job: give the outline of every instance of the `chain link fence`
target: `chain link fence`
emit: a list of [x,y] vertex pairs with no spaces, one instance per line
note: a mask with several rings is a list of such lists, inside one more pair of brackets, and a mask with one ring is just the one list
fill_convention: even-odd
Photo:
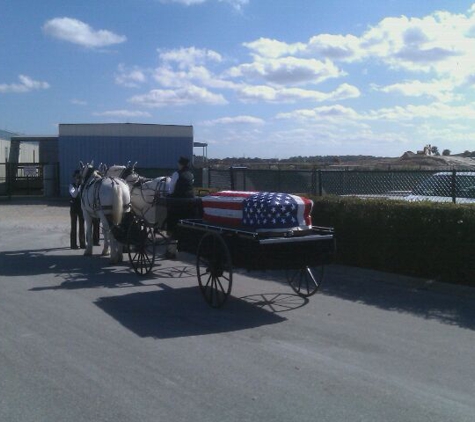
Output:
[[[366,198],[377,198],[400,199],[412,201],[425,200],[436,202],[475,203],[475,171],[451,170],[446,171],[426,170],[323,170],[316,169],[296,170],[270,169],[266,170],[241,167],[233,167],[229,169],[195,169],[195,186],[220,190],[271,191],[287,192],[320,196],[326,195],[355,196]],[[34,195],[55,196],[59,194],[59,164],[19,163],[0,163],[0,196],[23,195]],[[172,174],[174,169],[142,169],[136,169],[145,177],[155,177]]]
[[203,171],[203,177],[204,187],[222,190],[267,191],[276,191],[318,195],[356,196],[366,198],[377,198],[400,199],[413,201],[424,200],[436,202],[475,203],[475,172],[471,171],[457,170],[439,171],[433,170],[320,170],[259,170],[240,167],[235,167],[227,170],[210,168]]

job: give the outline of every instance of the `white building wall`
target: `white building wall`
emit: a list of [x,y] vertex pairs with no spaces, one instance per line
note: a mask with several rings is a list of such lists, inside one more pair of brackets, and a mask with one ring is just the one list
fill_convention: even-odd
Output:
[[36,142],[21,142],[20,145],[19,163],[35,163],[39,162],[39,144]]

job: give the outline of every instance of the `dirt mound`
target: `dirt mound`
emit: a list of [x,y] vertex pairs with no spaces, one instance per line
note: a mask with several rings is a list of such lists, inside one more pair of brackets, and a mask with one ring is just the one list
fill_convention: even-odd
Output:
[[468,168],[475,168],[475,160],[463,157],[441,156],[430,156],[414,154],[413,152],[407,150],[398,160],[397,158],[393,164],[395,166],[413,167],[422,168],[442,168],[446,169],[451,168],[457,168],[461,169]]

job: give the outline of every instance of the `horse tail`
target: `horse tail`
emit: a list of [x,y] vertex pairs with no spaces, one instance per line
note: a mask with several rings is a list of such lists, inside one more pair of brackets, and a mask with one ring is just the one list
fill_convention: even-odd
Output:
[[114,224],[117,225],[121,223],[123,212],[123,203],[121,185],[115,181],[113,179],[113,185],[114,191],[112,205],[112,219]]

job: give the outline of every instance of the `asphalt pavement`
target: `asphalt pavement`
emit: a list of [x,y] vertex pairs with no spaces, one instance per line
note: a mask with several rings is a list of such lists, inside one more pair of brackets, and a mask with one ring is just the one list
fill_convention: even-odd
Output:
[[142,278],[132,272],[126,258],[121,265],[111,265],[96,246],[93,257],[84,257],[81,250],[69,250],[68,208],[60,205],[0,203],[0,422],[159,421],[230,421],[335,421],[414,421],[475,421],[475,291],[470,289],[355,268],[330,265],[320,292],[307,300],[294,295],[280,272],[249,273],[237,269],[231,298],[222,309],[210,309],[199,294],[192,255],[181,254],[176,261],[164,261],[155,266],[153,273]]

